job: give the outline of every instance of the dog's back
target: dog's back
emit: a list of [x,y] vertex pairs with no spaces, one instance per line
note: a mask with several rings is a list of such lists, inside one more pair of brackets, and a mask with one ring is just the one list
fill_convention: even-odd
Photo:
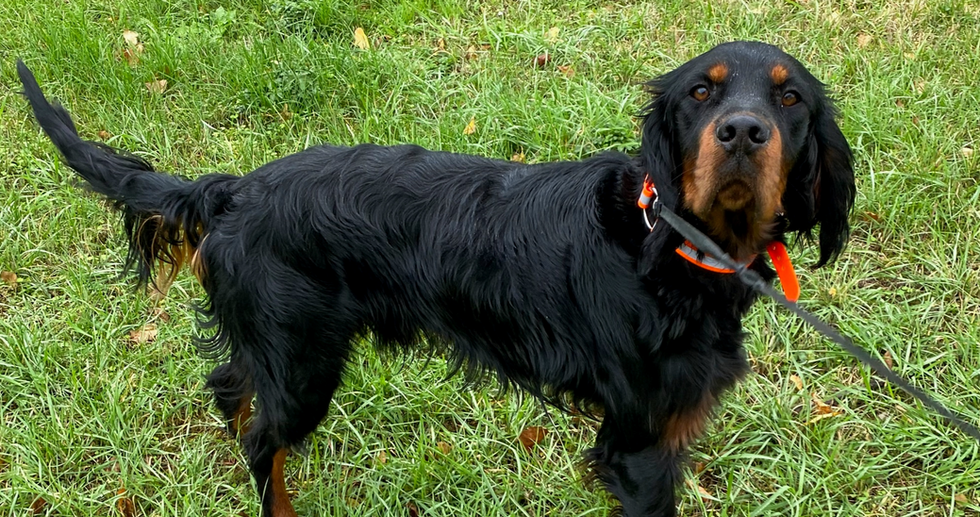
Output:
[[[596,191],[610,171],[633,166],[625,155],[605,155],[586,161],[542,167],[425,150],[417,147],[361,145],[353,148],[318,146],[265,165],[238,181],[223,211],[213,217],[200,250],[209,285],[221,287],[210,291],[212,313],[222,330],[221,344],[249,346],[225,321],[241,320],[243,299],[268,311],[283,311],[274,320],[296,319],[289,313],[307,311],[329,321],[330,330],[346,337],[367,329],[385,346],[416,345],[424,335],[429,343],[452,343],[453,358],[478,372],[489,371],[538,394],[584,375],[569,365],[596,363],[596,349],[558,346],[554,343],[608,341],[629,344],[631,332],[619,315],[612,319],[595,306],[624,313],[642,293],[636,290],[635,266],[623,249],[603,240]],[[548,372],[558,353],[567,371]]]

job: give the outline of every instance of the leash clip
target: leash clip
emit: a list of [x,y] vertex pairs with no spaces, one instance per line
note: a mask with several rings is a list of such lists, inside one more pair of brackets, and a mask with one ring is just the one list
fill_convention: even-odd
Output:
[[[660,219],[660,213],[662,205],[659,201],[659,194],[654,184],[647,174],[644,179],[642,192],[637,202],[638,207],[641,208],[644,217],[644,221],[650,232],[653,231]],[[651,223],[648,212],[651,205],[653,206],[654,216],[653,222]]]

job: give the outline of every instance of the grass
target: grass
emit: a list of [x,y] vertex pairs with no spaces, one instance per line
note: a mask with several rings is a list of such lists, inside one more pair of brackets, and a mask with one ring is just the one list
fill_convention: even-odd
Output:
[[[844,132],[856,151],[859,192],[850,247],[835,266],[802,272],[803,303],[879,354],[888,354],[898,370],[974,421],[980,421],[980,182],[980,64],[980,5],[974,0],[822,1],[609,1],[325,0],[5,0],[0,12],[0,269],[17,274],[15,285],[0,281],[0,515],[152,515],[255,515],[258,506],[238,449],[226,436],[201,387],[210,365],[193,353],[191,304],[202,292],[185,274],[161,306],[171,318],[159,321],[156,342],[134,345],[126,336],[155,318],[150,300],[118,275],[124,252],[117,219],[102,201],[81,191],[28,114],[14,77],[14,58],[25,58],[48,93],[70,107],[84,136],[142,152],[162,169],[192,176],[213,172],[245,173],[263,162],[320,142],[417,143],[432,148],[535,161],[579,158],[604,149],[636,150],[636,113],[644,100],[640,83],[727,39],[759,39],[776,43],[801,59],[837,93]],[[980,450],[904,394],[876,380],[850,358],[768,302],[761,302],[745,322],[754,374],[728,396],[709,434],[694,449],[690,484],[681,488],[682,515],[893,516],[980,516]],[[383,362],[365,345],[305,457],[290,458],[286,470],[298,510],[304,515],[604,515],[614,505],[604,493],[576,483],[578,454],[592,441],[596,428],[490,386],[464,390],[459,379],[444,381],[443,362]],[[531,424],[551,431],[531,453],[520,447],[516,436]],[[126,59],[123,31],[137,31],[144,49],[132,66]],[[364,27],[372,49],[354,49],[353,28]],[[841,413],[821,420],[817,400],[830,403]],[[813,263],[814,252],[794,249],[797,263]],[[163,93],[150,93],[144,83],[166,79]],[[546,51],[551,61],[539,69],[530,62]],[[463,134],[472,118],[477,131]]]

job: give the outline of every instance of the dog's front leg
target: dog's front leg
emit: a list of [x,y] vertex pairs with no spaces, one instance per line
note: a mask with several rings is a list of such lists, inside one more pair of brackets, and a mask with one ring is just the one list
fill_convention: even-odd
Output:
[[626,517],[672,517],[676,515],[674,487],[683,479],[680,469],[681,456],[680,451],[654,436],[646,433],[638,433],[634,430],[626,431],[619,428],[607,418],[600,429],[595,446],[586,453],[586,459],[593,473],[620,502]]

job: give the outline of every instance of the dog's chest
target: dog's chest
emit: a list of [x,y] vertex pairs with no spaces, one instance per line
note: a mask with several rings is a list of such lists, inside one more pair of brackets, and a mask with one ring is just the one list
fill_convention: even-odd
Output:
[[709,276],[701,275],[694,277],[689,274],[674,276],[657,290],[656,301],[658,317],[655,322],[659,332],[655,338],[659,343],[658,352],[662,354],[706,354],[716,350],[728,354],[740,348],[742,340],[742,319],[757,297],[732,277]]

